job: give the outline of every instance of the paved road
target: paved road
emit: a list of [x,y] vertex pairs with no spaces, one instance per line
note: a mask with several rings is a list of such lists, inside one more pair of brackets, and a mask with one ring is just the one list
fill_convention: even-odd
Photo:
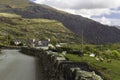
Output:
[[43,79],[42,70],[39,68],[41,68],[40,64],[36,58],[22,54],[17,50],[2,50],[2,53],[4,54],[0,54],[0,80],[45,80]]

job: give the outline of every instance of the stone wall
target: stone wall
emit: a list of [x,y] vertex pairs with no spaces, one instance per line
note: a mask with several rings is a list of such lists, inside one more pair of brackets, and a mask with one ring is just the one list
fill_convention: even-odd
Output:
[[21,51],[22,52],[26,54],[38,57],[40,59],[41,63],[44,68],[44,73],[45,73],[48,80],[104,80],[104,78],[101,73],[100,73],[96,70],[91,69],[89,65],[87,63],[83,62],[77,62],[69,61],[64,57],[65,56],[56,52],[49,51],[45,51],[41,49],[34,49],[26,48],[22,48]]

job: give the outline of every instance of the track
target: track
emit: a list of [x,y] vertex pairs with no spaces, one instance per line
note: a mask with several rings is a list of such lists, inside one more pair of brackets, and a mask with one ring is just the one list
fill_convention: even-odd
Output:
[[2,53],[4,54],[0,54],[0,80],[44,80],[43,77],[42,70],[39,62],[36,58],[22,54],[18,51],[20,50],[2,50]]

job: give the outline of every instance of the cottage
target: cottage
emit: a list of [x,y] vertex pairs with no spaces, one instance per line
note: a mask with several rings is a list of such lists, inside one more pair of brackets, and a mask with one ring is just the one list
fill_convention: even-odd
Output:
[[96,54],[92,53],[88,56],[93,57],[95,57],[95,55]]
[[49,46],[50,40],[38,40],[32,39],[34,40],[29,41],[29,46],[30,44],[33,48],[40,49],[40,48],[45,50],[49,48]]
[[35,48],[40,49],[38,48],[44,49],[45,49],[45,50],[49,48],[48,45],[49,45],[49,41],[47,40],[43,40],[39,41],[36,41],[35,46]]
[[19,45],[22,43],[22,40],[18,39],[14,39],[16,40],[13,40],[13,43],[18,46]]

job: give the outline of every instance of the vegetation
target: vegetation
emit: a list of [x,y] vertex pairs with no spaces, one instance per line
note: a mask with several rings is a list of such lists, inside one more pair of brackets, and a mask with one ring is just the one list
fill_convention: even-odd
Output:
[[9,45],[11,41],[15,39],[20,39],[24,41],[22,42],[27,42],[25,41],[35,39],[39,40],[44,39],[49,39],[47,38],[51,39],[52,43],[63,42],[69,42],[67,43],[76,42],[80,42],[79,40],[80,38],[78,37],[73,33],[62,25],[63,24],[59,22],[54,20],[40,19],[28,19],[22,18],[18,15],[15,14],[1,13],[0,18],[0,43],[5,45],[5,44]]
[[[93,68],[99,71],[104,75],[107,80],[119,80],[120,78],[120,73],[119,75],[120,70],[119,66],[120,67],[119,63],[120,65],[120,45],[118,42],[117,44],[113,44],[99,45],[92,45],[88,44],[84,45],[84,56],[82,56],[82,57],[78,55],[79,53],[77,55],[75,54],[67,53],[66,56],[68,59],[77,62],[75,61],[80,62],[87,62],[91,67],[92,68]],[[80,50],[81,52],[81,45],[73,44],[75,45],[68,45],[63,47],[70,48],[69,50]],[[90,57],[91,52],[92,53],[95,54],[95,57]],[[97,58],[102,59],[104,60],[97,60]]]
[[81,57],[77,55],[71,54],[67,54],[66,57],[73,61],[86,62],[90,65],[91,65],[92,68],[94,68],[99,71],[104,75],[107,80],[119,80],[120,78],[120,73],[119,75],[120,67],[119,69],[120,65],[119,66],[120,62],[119,60],[112,59],[112,62],[111,63],[107,63],[107,61],[106,60],[102,62],[97,61],[95,58],[91,57],[90,57],[87,55],[86,55],[83,57]]
[[0,3],[1,4],[0,7],[0,12],[5,12],[14,13],[20,15],[25,18],[42,18],[56,20],[62,22],[64,26],[76,34],[80,37],[82,34],[82,30],[84,30],[84,40],[88,42],[96,44],[107,43],[113,43],[120,42],[120,30],[116,28],[114,27],[116,26],[111,26],[103,25],[99,23],[89,19],[83,17],[78,15],[75,15],[60,11],[45,5],[40,5],[33,3],[28,0],[1,0]]
[[4,5],[2,4],[7,5],[11,8],[22,8],[26,6],[29,6],[30,4],[29,0],[1,0],[0,3],[0,4]]
[[[89,19],[81,17],[81,16],[69,14],[69,13],[62,12],[48,6],[44,5],[39,5],[31,3],[27,0],[1,0],[0,3],[0,11],[4,13],[0,13],[0,45],[10,45],[12,40],[17,39],[22,39],[25,44],[28,40],[37,39],[37,40],[50,38],[53,44],[54,43],[62,42],[73,43],[78,43],[76,44],[71,44],[63,47],[68,51],[68,54],[66,54],[66,57],[73,61],[77,61],[84,62],[82,61],[88,62],[91,66],[92,67],[98,70],[103,73],[106,78],[112,80],[119,80],[120,78],[120,64],[120,48],[119,43],[115,44],[99,45],[101,43],[113,43],[120,42],[120,30],[114,27],[112,27],[98,23]],[[83,46],[83,48],[79,44],[82,40],[77,36],[74,34],[81,36],[82,29],[83,31],[84,29],[84,34],[83,34],[85,42],[87,41],[91,43],[95,43],[96,45],[87,44]],[[77,51],[82,51],[82,49],[83,49],[83,53],[85,53],[83,57],[81,57],[75,54],[71,54],[72,52]],[[97,61],[96,58],[100,58],[101,56],[105,60],[101,61]],[[93,57],[88,56],[92,53],[96,55]],[[44,19],[38,19],[40,18],[46,18]],[[53,19],[51,20],[46,20],[48,19]],[[60,51],[63,49],[59,49]],[[111,62],[108,61],[111,60]],[[8,13],[5,12],[10,12]],[[13,13],[15,14],[10,14]]]
[[0,17],[4,17],[15,18],[20,18],[22,16],[18,15],[9,13],[0,13]]

